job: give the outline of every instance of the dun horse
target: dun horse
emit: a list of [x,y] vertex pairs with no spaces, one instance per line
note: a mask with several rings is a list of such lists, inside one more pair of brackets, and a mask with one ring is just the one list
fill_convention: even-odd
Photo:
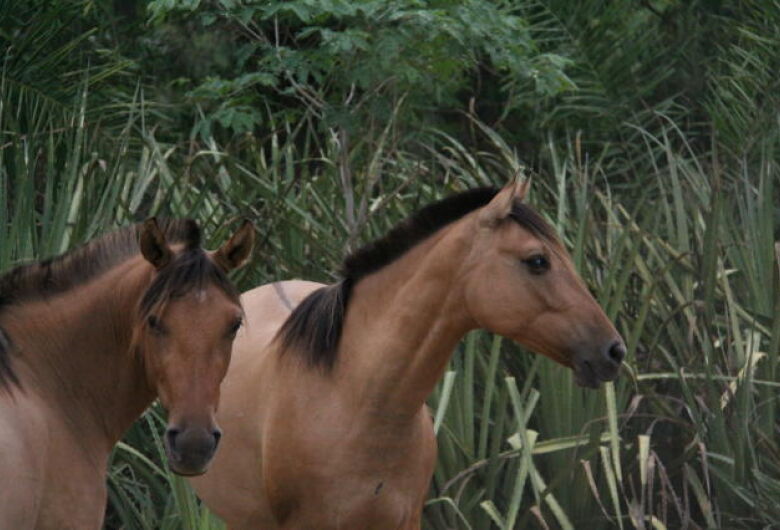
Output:
[[443,373],[454,347],[467,331],[482,327],[514,340],[573,369],[577,383],[591,388],[616,377],[625,353],[624,342],[574,270],[570,258],[549,225],[523,201],[528,184],[516,184],[502,190],[476,189],[428,206],[385,237],[348,257],[341,282],[328,286],[298,280],[263,286],[242,295],[248,323],[236,341],[233,362],[223,385],[223,399],[218,417],[227,430],[222,448],[208,473],[191,481],[206,504],[233,529],[418,529],[436,458],[436,442],[425,400]]
[[112,446],[157,395],[170,414],[165,440],[170,468],[186,476],[203,472],[215,451],[221,434],[214,419],[221,381],[227,371],[233,340],[244,315],[236,292],[225,272],[241,265],[249,256],[254,236],[252,225],[245,224],[214,254],[200,249],[200,232],[194,221],[149,222],[113,233],[59,258],[16,268],[0,279],[0,529],[100,529],[106,500],[106,466]]

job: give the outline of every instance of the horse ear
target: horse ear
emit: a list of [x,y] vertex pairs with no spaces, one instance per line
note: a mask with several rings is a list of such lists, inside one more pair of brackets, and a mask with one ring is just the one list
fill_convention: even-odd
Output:
[[254,246],[255,234],[254,226],[246,219],[242,225],[225,244],[212,254],[212,259],[226,272],[243,266],[248,260]]
[[156,218],[152,217],[145,221],[141,231],[139,244],[141,252],[145,259],[150,263],[158,270],[166,266],[172,259],[173,253],[167,244],[165,237],[158,224]]
[[529,177],[519,181],[519,178],[515,183],[515,197],[518,201],[523,202],[526,198],[531,186],[531,178]]
[[525,198],[530,187],[530,179],[519,180],[519,177],[499,191],[496,195],[487,205],[483,207],[480,215],[480,219],[483,223],[491,226],[504,219],[511,213],[513,207],[516,202],[522,202]]

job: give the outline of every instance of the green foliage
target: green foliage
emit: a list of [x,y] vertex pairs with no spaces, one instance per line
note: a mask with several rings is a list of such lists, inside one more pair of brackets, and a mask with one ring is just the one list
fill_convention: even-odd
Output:
[[[106,126],[124,123],[128,94],[122,84],[121,75],[129,66],[129,62],[102,46],[97,17],[83,15],[91,3],[86,0],[54,3],[42,0],[19,3],[12,0],[0,0],[0,82],[3,86],[4,107],[0,107],[9,132],[17,129],[23,132],[64,127],[77,120],[99,116]],[[93,91],[97,92],[88,108],[77,104],[78,99]],[[79,117],[74,111],[88,110],[91,115]],[[119,103],[113,101],[117,95],[123,100]]]
[[241,1],[221,1],[207,7],[198,2],[159,0],[148,3],[152,20],[159,22],[172,14],[191,11],[205,27],[221,24],[238,29],[236,55],[244,71],[252,72],[230,79],[208,79],[191,92],[201,103],[211,99],[212,109],[207,118],[236,130],[233,121],[222,118],[228,109],[248,123],[259,124],[259,116],[244,112],[246,102],[262,107],[270,96],[296,98],[305,108],[324,118],[326,125],[358,129],[367,119],[388,121],[399,98],[406,97],[405,120],[433,118],[432,109],[458,106],[459,92],[471,85],[479,68],[490,68],[504,88],[507,108],[514,108],[522,101],[514,94],[518,86],[542,99],[574,87],[563,71],[568,61],[553,53],[540,53],[524,18],[498,3],[470,0],[443,2],[412,0],[337,1],[327,2],[303,0],[273,2]]

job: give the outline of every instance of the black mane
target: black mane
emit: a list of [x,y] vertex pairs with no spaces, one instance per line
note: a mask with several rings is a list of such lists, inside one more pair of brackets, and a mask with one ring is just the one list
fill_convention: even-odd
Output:
[[[424,207],[391,230],[387,235],[362,247],[347,257],[341,269],[341,281],[314,291],[295,308],[281,327],[278,334],[284,351],[295,349],[305,358],[308,364],[329,370],[335,362],[347,307],[354,286],[360,279],[389,265],[415,246],[446,226],[490,202],[500,190],[490,187],[482,187],[459,193]],[[535,210],[523,203],[515,202],[509,217],[538,236],[546,240],[555,240],[555,235],[551,227]]]
[[[38,262],[18,266],[0,277],[0,316],[8,307],[30,301],[43,299],[63,293],[88,282],[140,252],[139,239],[143,225],[139,224],[104,235],[60,256]],[[237,300],[238,294],[223,272],[214,264],[200,247],[201,235],[198,225],[193,220],[158,220],[158,225],[169,245],[182,245],[182,249],[171,262],[158,273],[144,295],[140,307],[141,315],[169,299],[180,295],[195,286],[213,283]],[[11,354],[14,349],[12,338],[0,327],[0,389],[20,384],[11,363]]]

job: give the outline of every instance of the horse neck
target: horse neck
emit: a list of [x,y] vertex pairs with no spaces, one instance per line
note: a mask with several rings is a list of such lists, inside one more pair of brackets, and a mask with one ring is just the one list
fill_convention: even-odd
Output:
[[23,392],[34,392],[70,425],[83,441],[109,450],[154,398],[154,392],[149,388],[141,361],[130,351],[133,322],[138,302],[150,280],[153,269],[139,255],[113,268],[88,283],[45,300],[31,301],[10,308],[1,320],[20,354],[15,359]]
[[477,327],[465,309],[459,266],[471,243],[472,220],[467,217],[444,228],[394,262],[358,282],[355,286],[349,304],[340,345],[336,377],[343,377],[351,399],[359,407],[379,417],[412,417],[417,414],[441,377],[456,345],[466,332]]

